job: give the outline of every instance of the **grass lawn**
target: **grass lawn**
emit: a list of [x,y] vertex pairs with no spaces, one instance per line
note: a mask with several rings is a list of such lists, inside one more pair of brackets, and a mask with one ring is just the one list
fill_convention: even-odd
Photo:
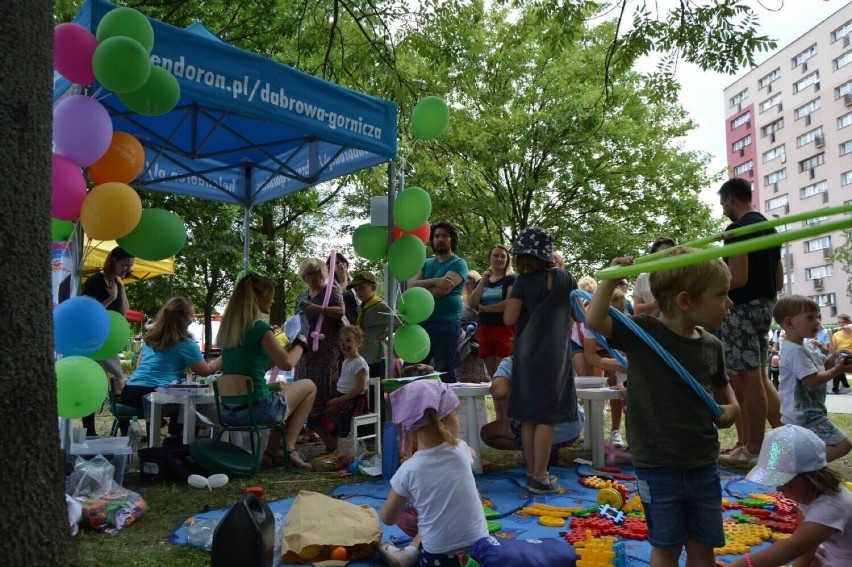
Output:
[[[125,487],[142,492],[150,511],[139,520],[115,537],[83,529],[75,539],[79,563],[85,565],[122,565],[153,566],[168,565],[207,566],[211,558],[208,553],[186,546],[170,545],[168,538],[170,531],[187,516],[204,510],[229,506],[243,493],[246,487],[259,485],[263,487],[268,501],[295,496],[301,489],[325,493],[342,484],[353,484],[369,479],[361,476],[340,477],[330,473],[318,473],[279,469],[261,470],[258,475],[247,478],[235,478],[226,486],[214,491],[200,490],[184,485],[158,484],[141,484],[136,474],[126,474]],[[492,469],[509,468],[523,465],[519,451],[484,450],[483,458],[493,463]],[[562,449],[560,455],[562,464],[568,467],[575,457],[591,458],[590,451],[584,451],[580,442],[573,447]],[[852,434],[852,414],[830,414],[830,419],[844,431]],[[848,481],[852,478],[852,453],[834,463]],[[732,428],[720,431],[722,448],[732,446],[737,438]],[[308,459],[320,454],[323,445],[306,444],[298,446]],[[104,434],[108,431],[112,418],[108,411],[97,418],[98,430]],[[487,409],[489,419],[494,419],[493,406],[488,398]]]

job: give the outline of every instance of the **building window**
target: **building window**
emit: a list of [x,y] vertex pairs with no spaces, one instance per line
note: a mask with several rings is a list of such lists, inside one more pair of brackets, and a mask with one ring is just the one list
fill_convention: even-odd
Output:
[[852,50],[849,50],[839,57],[833,60],[833,67],[835,71],[840,69],[852,62]]
[[789,204],[788,195],[784,195],[777,197],[773,198],[766,201],[766,210],[768,211],[783,207]]
[[812,196],[818,194],[823,193],[827,191],[827,182],[825,180],[806,186],[801,189],[801,198],[804,199]]
[[[786,167],[769,174],[765,176],[764,181],[765,181],[764,185],[768,186],[787,178]],[[786,198],[788,197],[784,196],[785,204],[786,204]],[[770,208],[776,208],[775,206]]]
[[835,100],[840,98],[847,94],[852,93],[852,81],[849,81],[835,88]]
[[842,40],[852,32],[852,20],[849,20],[841,26],[834,30],[831,35],[831,42],[834,43],[835,41]]
[[797,67],[809,59],[815,56],[817,52],[816,44],[812,44],[811,46],[801,52],[791,59],[792,67],[793,68]]
[[801,172],[808,171],[816,167],[825,163],[825,156],[823,152],[799,162],[799,171]]
[[809,281],[814,279],[828,277],[832,275],[832,264],[818,266],[806,269],[806,276]]
[[820,217],[816,217],[808,219],[803,222],[803,226],[808,226],[821,224],[830,220],[830,216],[822,216]]
[[785,156],[785,147],[782,143],[782,145],[778,146],[767,151],[762,154],[762,163],[766,163],[775,159],[781,157]]
[[732,144],[732,150],[735,152],[739,151],[743,149],[747,146],[752,144],[752,137],[750,134],[738,140]]
[[768,124],[762,128],[763,134],[765,136],[769,136],[775,132],[783,128],[784,126],[784,122],[783,118],[782,118]]
[[731,131],[744,124],[745,124],[751,120],[750,112],[746,112],[731,121]]
[[764,101],[760,105],[760,113],[763,113],[771,109],[776,106],[781,106],[782,102],[782,95],[783,94],[779,93]]
[[842,156],[852,153],[852,140],[847,140],[849,141],[844,142],[839,145],[839,155]]
[[823,127],[818,127],[802,135],[797,137],[797,147],[801,147],[813,141],[818,138],[824,139]]
[[852,111],[838,118],[838,130],[850,126],[852,123]]
[[748,88],[746,88],[741,91],[730,98],[730,106],[731,108],[735,107],[744,101],[748,96]]
[[825,249],[831,249],[831,236],[824,236],[822,237],[805,241],[805,252],[812,252]]
[[844,186],[851,184],[852,184],[852,170],[848,171],[841,174],[841,185]]
[[811,299],[817,303],[821,307],[830,306],[836,304],[836,297],[834,293],[828,293],[826,294],[822,294],[810,296]]
[[798,93],[809,86],[814,84],[819,81],[819,72],[815,71],[798,81],[794,83],[794,93]]
[[820,108],[821,108],[821,98],[817,97],[816,99],[812,100],[805,104],[799,107],[795,111],[795,117],[797,120],[804,117],[809,115]]
[[765,88],[780,78],[780,67],[775,69],[771,72],[763,77],[759,81],[759,90]]
[[741,176],[746,173],[753,170],[753,162],[754,161],[750,160],[746,162],[735,167],[734,170],[735,176]]

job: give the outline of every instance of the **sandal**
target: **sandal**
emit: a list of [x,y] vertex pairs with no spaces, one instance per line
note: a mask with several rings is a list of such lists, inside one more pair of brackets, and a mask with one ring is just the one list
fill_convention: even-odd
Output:
[[287,458],[290,464],[294,464],[305,469],[312,470],[312,466],[304,461],[302,457],[299,453],[296,448],[288,449]]
[[285,465],[285,457],[283,451],[279,451],[278,453],[271,453],[267,451],[263,455],[261,461],[261,466],[265,468],[269,468],[280,467]]

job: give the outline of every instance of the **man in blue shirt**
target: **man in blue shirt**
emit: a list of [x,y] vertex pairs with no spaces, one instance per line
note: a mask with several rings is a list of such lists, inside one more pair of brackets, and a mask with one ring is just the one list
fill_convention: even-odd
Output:
[[468,267],[466,261],[455,254],[458,244],[458,234],[455,227],[449,222],[443,221],[431,226],[430,243],[435,254],[433,258],[427,259],[421,271],[408,282],[409,287],[424,287],[435,297],[435,307],[430,317],[421,324],[430,337],[431,351],[425,360],[433,359],[433,366],[435,370],[442,373],[442,381],[447,382],[456,382],[454,371],[456,351],[461,330],[462,296],[463,284],[468,274]]

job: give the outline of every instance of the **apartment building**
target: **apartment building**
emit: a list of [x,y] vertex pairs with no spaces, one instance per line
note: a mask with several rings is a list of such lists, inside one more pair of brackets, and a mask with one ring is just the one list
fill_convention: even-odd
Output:
[[[776,53],[766,61],[725,89],[727,159],[730,175],[753,181],[753,205],[768,218],[782,218],[799,213],[852,203],[852,2]],[[846,290],[851,277],[847,266],[830,260],[831,250],[852,239],[852,230],[831,233],[793,242],[782,249],[785,275],[784,292],[809,296],[820,304],[824,321],[831,322],[837,313],[852,313],[852,297]],[[777,230],[789,230],[838,219],[820,216],[807,221],[793,222]]]

